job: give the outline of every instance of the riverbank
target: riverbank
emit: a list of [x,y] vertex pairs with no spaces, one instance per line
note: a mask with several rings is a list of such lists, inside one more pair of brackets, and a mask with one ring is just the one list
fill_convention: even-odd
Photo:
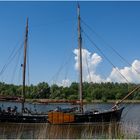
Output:
[[[74,104],[78,104],[81,102],[78,100],[66,100],[64,99],[60,100],[50,99],[26,99],[26,102],[33,103],[42,104],[57,103],[69,103]],[[121,101],[119,100],[105,100],[107,101],[99,100],[93,100],[91,101],[83,100],[83,104],[87,104],[98,103],[110,103],[114,104],[112,103],[116,104],[114,103]],[[124,100],[123,103],[129,103],[127,104],[132,103],[140,103],[140,100]],[[21,102],[21,100],[14,100],[10,99],[12,100],[1,99],[0,101],[4,101],[15,102]]]
[[[49,103],[71,103],[75,104],[73,103],[77,104],[80,102],[77,100],[72,100],[69,102],[66,100],[60,100],[46,99],[26,99],[27,102],[38,103],[48,104]],[[115,103],[119,101],[121,100],[109,100],[105,101],[99,100],[93,100],[89,102],[90,101],[84,100],[83,101],[84,105],[85,104],[89,103],[87,104],[94,103]],[[140,103],[140,100],[124,100],[123,103]]]

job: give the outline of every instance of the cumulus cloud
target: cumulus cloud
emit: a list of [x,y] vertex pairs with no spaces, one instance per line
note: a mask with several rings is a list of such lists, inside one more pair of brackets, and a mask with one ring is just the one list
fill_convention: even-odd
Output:
[[[126,83],[127,81],[133,83],[140,83],[140,60],[134,60],[131,65],[130,67],[126,66],[122,68],[118,68],[118,67],[112,69],[110,73],[106,78],[102,78],[102,75],[99,75],[97,71],[97,68],[102,61],[102,57],[100,56],[96,53],[89,52],[88,50],[84,49],[82,49],[82,57],[83,77],[83,81],[96,83],[107,82],[111,82]],[[78,57],[79,59],[79,53],[78,49],[76,49],[72,52],[75,54],[74,60],[75,58],[75,71],[76,69],[79,73],[79,62]],[[63,80],[58,84],[59,86],[68,87],[71,85],[71,80],[67,79]]]
[[[84,81],[91,82],[91,81],[94,82],[98,83],[103,82],[116,82],[123,83],[128,81],[129,82],[136,83],[140,83],[140,60],[135,60],[133,61],[131,66],[129,67],[119,68],[117,67],[112,69],[109,75],[109,76],[106,77],[106,79],[102,78],[103,77],[96,72],[98,66],[102,61],[102,57],[100,56],[96,53],[92,53],[85,49],[82,49],[82,54],[83,72],[83,77]],[[78,59],[79,53],[78,49],[76,49],[73,51],[75,55],[75,68],[78,72],[79,70],[79,63]]]
[[[83,69],[87,68],[87,64],[89,69],[94,69],[94,71],[96,67],[102,60],[102,59],[98,54],[94,53],[93,54],[87,50],[86,49],[82,49],[82,61]],[[75,55],[75,62],[76,60],[75,67],[77,71],[79,68],[79,62],[78,57],[79,59],[79,53],[78,49],[76,49],[73,51]]]
[[126,81],[121,75],[122,74],[129,82],[136,83],[140,83],[140,61],[138,60],[134,60],[131,66],[129,67],[125,67],[121,69],[117,68],[115,68],[117,69],[113,68],[108,78],[107,77],[107,81],[123,83],[123,82],[127,82]]
[[[100,56],[96,53],[92,53],[85,49],[82,49],[82,61],[83,73],[83,77],[84,81],[93,82],[100,83],[98,82],[102,82],[105,80],[101,78],[101,76],[96,73],[96,69],[98,65],[102,62],[102,60],[101,56]],[[80,50],[76,49],[73,51],[75,55],[75,68],[78,72],[79,70],[79,59],[78,61],[79,55],[79,51]]]

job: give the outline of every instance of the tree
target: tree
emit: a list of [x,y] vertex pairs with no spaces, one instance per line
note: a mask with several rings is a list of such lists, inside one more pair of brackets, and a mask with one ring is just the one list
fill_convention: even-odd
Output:
[[39,98],[49,98],[50,96],[50,88],[48,84],[49,83],[41,82],[43,83],[39,83],[37,86],[37,93]]
[[57,86],[59,85],[53,84],[50,89],[50,94],[51,92],[50,97],[52,99],[59,99],[60,97],[60,88]]

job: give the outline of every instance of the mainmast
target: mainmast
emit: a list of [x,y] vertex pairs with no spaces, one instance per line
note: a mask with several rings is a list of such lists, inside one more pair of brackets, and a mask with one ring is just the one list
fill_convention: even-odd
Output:
[[78,50],[79,54],[79,87],[80,101],[80,110],[82,114],[83,112],[83,106],[82,91],[82,86],[83,88],[82,83],[82,41],[81,32],[80,17],[80,7],[78,3],[77,13],[78,15],[78,46],[79,52]]
[[22,95],[23,99],[22,104],[22,112],[24,112],[24,108],[25,98],[25,85],[26,71],[26,64],[27,52],[27,48],[28,34],[28,19],[27,17],[26,26],[25,38],[24,43],[24,56],[23,69],[23,84]]

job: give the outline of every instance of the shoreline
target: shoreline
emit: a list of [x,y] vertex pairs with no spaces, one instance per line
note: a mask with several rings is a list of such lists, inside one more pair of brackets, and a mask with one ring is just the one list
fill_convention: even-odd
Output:
[[[64,100],[66,99],[61,100],[49,99],[26,99],[26,102],[31,103],[44,104],[57,103],[55,104],[60,103],[67,103],[76,104],[80,104],[80,101],[78,100]],[[120,100],[109,100],[105,101],[99,100],[93,100],[89,102],[90,101],[84,100],[83,99],[83,104],[87,104],[102,103],[113,103],[111,104],[115,103],[114,104],[119,101],[122,101]],[[121,103],[128,103],[129,104],[131,103],[138,104],[136,103],[140,104],[140,100],[125,100]],[[21,100],[0,100],[2,102],[21,102]]]
[[[26,99],[27,102],[38,103],[42,104],[41,103],[43,104],[56,103],[68,103],[67,101],[63,100],[63,102],[62,101],[62,100],[59,102],[59,100],[56,101],[58,102],[54,102],[57,100],[49,99]],[[114,103],[114,105],[117,101],[121,101],[119,100],[108,100],[105,102],[101,100],[93,100],[90,102],[89,102],[85,100],[83,100],[84,105],[85,104],[100,103]],[[123,103],[140,103],[140,100],[124,100]],[[79,104],[79,101],[75,102],[69,102],[70,103],[77,104]]]

